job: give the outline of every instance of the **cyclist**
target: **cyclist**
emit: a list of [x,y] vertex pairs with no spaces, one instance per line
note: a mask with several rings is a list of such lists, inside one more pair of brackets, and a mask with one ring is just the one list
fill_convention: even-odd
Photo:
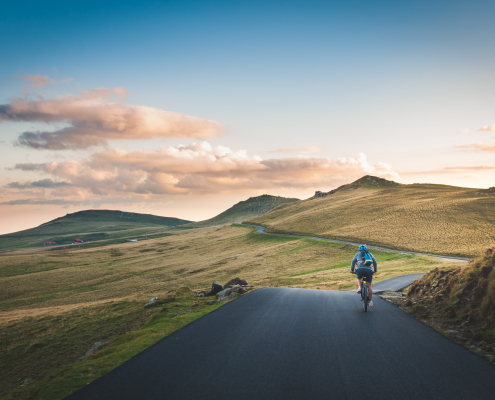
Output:
[[[372,288],[371,284],[372,280],[372,275],[377,272],[377,264],[376,260],[372,254],[367,251],[367,246],[362,244],[359,248],[359,252],[355,255],[352,261],[351,268],[351,273],[356,273],[358,284],[358,288],[357,293],[360,294],[362,289],[362,285],[363,277],[367,277],[366,278],[370,302],[369,300],[369,306],[373,306],[372,297]],[[355,271],[355,269],[357,263],[357,267]]]

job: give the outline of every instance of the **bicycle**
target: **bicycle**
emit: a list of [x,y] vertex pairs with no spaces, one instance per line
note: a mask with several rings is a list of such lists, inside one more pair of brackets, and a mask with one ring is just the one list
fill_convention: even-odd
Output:
[[363,306],[364,312],[367,312],[368,305],[369,301],[368,290],[367,286],[366,277],[363,277],[362,285],[361,290],[361,298],[363,302]]

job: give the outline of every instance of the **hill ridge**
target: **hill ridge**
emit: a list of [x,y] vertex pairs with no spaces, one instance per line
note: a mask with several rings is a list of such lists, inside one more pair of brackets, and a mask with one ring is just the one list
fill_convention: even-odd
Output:
[[262,215],[263,215],[270,211],[291,203],[300,201],[300,199],[292,198],[288,198],[263,194],[263,195],[251,197],[246,200],[241,201],[214,217],[207,220],[187,224],[183,227],[201,227],[236,223],[240,223],[248,219]]

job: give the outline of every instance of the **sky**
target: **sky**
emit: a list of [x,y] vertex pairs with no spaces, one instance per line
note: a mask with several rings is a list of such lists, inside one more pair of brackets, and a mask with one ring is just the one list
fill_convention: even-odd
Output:
[[0,234],[26,229],[68,213],[86,209],[114,209],[196,220],[211,218],[241,200],[264,194],[308,199],[316,190],[326,191],[369,174],[404,183],[432,183],[481,188],[495,186],[495,34],[494,1],[264,1],[35,1],[3,2],[0,19],[0,133]]

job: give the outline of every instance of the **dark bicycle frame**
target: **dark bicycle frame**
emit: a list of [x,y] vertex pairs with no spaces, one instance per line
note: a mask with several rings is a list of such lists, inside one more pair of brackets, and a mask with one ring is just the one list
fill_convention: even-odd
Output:
[[369,300],[367,284],[366,277],[363,277],[361,293],[361,297],[363,302],[363,306],[364,312],[367,312],[368,304]]

